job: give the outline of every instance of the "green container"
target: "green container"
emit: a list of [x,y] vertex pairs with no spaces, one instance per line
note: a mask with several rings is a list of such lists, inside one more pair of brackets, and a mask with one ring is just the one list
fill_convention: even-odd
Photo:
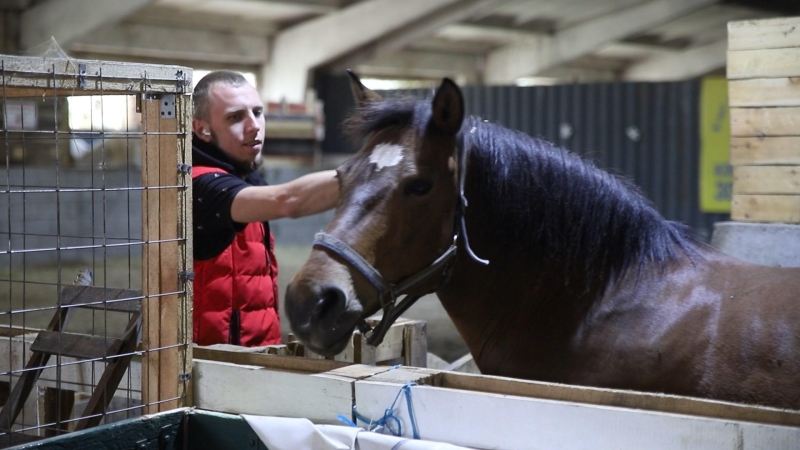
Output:
[[12,447],[14,449],[83,450],[105,449],[126,450],[193,450],[197,449],[232,450],[267,449],[250,426],[241,416],[201,410],[193,408],[181,408],[167,412],[125,420],[77,432]]

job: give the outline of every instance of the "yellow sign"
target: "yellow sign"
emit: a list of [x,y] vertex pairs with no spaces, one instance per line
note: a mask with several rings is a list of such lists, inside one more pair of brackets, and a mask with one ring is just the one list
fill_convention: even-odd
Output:
[[706,78],[702,80],[700,106],[700,169],[699,173],[700,201],[700,210],[705,213],[730,213],[730,207],[732,187],[732,170],[729,159],[730,124],[727,89],[727,80],[723,78]]

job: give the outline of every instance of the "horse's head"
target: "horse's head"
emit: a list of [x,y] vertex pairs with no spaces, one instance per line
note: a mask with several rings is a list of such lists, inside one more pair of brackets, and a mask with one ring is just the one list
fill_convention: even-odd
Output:
[[331,223],[316,239],[311,255],[286,289],[285,306],[293,332],[311,350],[324,355],[334,355],[343,350],[357,325],[365,331],[363,319],[386,307],[399,294],[420,295],[434,290],[442,281],[453,250],[457,192],[457,139],[464,115],[463,99],[459,88],[451,81],[445,78],[431,102],[413,102],[406,100],[384,100],[368,89],[351,73],[351,84],[359,108],[349,122],[358,134],[365,137],[363,147],[337,170],[341,199]]

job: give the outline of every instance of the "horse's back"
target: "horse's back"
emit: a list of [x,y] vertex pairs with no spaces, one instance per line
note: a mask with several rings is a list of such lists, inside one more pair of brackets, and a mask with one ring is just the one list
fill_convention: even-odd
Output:
[[704,382],[709,389],[714,385],[719,397],[736,396],[745,401],[789,407],[800,409],[800,268],[781,268],[753,265],[725,258],[712,263],[711,277],[722,276],[725,283],[716,323],[717,331],[708,360],[709,370]]
[[644,276],[633,275],[608,293],[579,329],[568,375],[570,382],[606,387],[634,389],[800,409],[800,310],[797,303],[800,299],[800,268],[777,268],[747,264],[713,250],[703,251],[708,253],[695,259],[686,258],[665,272],[656,270]]

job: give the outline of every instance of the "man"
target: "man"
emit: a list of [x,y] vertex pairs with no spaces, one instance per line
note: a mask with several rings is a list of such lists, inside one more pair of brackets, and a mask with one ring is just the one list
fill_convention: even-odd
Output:
[[338,186],[334,170],[309,174],[287,183],[273,186],[266,185],[258,173],[265,128],[264,106],[257,91],[238,72],[218,71],[208,74],[199,81],[194,90],[193,143],[193,157],[194,293],[193,332],[194,342],[200,345],[223,343],[247,346],[274,345],[281,342],[277,280],[278,268],[274,253],[274,240],[267,221],[286,217],[295,218],[320,212],[333,207],[338,200]]

